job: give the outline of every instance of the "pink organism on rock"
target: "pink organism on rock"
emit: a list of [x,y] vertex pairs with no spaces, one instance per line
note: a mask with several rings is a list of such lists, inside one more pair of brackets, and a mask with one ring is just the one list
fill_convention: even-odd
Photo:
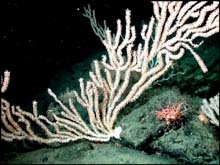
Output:
[[165,120],[168,125],[170,124],[174,124],[180,122],[181,122],[181,118],[184,116],[185,116],[186,109],[182,111],[181,112],[182,107],[185,102],[186,101],[181,101],[178,103],[174,103],[165,108],[161,109],[160,111],[156,111],[156,118],[161,120]]

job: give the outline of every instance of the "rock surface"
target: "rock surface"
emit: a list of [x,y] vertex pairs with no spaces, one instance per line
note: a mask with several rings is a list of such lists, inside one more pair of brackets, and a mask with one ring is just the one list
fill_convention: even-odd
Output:
[[0,163],[19,164],[76,164],[101,164],[105,163],[110,164],[168,164],[176,164],[177,162],[176,160],[165,155],[147,155],[143,152],[127,148],[128,147],[119,146],[116,144],[110,143],[96,144],[92,144],[88,142],[82,142],[54,149],[50,148],[45,148],[30,152],[17,155],[13,155],[13,159],[7,160]]

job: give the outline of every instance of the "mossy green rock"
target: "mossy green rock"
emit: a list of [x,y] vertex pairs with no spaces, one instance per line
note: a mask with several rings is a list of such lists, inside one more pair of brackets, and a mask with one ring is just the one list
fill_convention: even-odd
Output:
[[176,160],[167,156],[147,155],[143,152],[127,148],[128,147],[117,146],[116,144],[110,143],[97,144],[93,144],[89,142],[79,142],[81,143],[70,144],[72,145],[65,146],[58,148],[45,148],[30,152],[26,153],[21,153],[17,155],[13,155],[13,159],[7,160],[1,163],[18,164],[105,164],[103,163],[112,164],[176,164],[177,162]]
[[[127,144],[129,146],[143,150],[147,153],[165,153],[170,155],[175,158],[181,162],[194,163],[207,163],[213,160],[217,159],[219,152],[219,148],[218,141],[214,135],[215,134],[214,129],[212,130],[210,125],[204,125],[199,121],[198,116],[200,109],[201,102],[201,98],[195,97],[191,98],[190,96],[181,94],[177,89],[168,89],[165,88],[161,89],[156,90],[157,95],[155,95],[151,98],[143,105],[135,109],[129,114],[127,116],[123,117],[121,121],[116,124],[122,127],[122,140],[123,144]],[[158,120],[156,117],[155,112],[160,110],[174,103],[178,103],[183,100],[185,100],[187,106],[186,108],[187,110],[183,120],[180,121],[174,125],[169,125],[164,121]]]
[[183,160],[194,164],[200,164],[205,162],[207,163],[213,159],[217,159],[219,150],[219,145],[215,138],[206,127],[196,120],[192,120],[184,126],[177,130],[171,130],[156,140],[152,142],[152,146],[153,148],[178,158],[179,160]]

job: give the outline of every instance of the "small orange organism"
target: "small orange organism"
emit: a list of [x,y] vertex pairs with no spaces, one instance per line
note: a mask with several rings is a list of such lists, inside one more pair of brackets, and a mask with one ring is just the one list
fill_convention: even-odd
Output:
[[209,124],[209,120],[207,116],[202,112],[200,112],[200,115],[199,113],[198,117],[201,123],[205,124]]
[[156,117],[161,120],[165,120],[168,125],[172,123],[176,123],[177,121],[181,120],[181,117],[185,115],[185,111],[187,110],[181,111],[182,106],[185,102],[186,101],[182,101],[178,103],[175,103],[160,111],[156,111]]

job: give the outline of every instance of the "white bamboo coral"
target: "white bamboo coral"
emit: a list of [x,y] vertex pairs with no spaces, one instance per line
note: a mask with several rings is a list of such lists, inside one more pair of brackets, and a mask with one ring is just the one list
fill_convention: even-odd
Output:
[[[90,78],[86,83],[82,78],[79,79],[80,91],[74,91],[75,101],[69,100],[69,106],[64,105],[49,88],[48,92],[60,106],[63,109],[60,115],[53,114],[54,122],[42,115],[38,115],[36,102],[33,102],[33,113],[27,112],[22,110],[17,106],[11,106],[8,101],[2,98],[1,102],[2,114],[1,118],[4,127],[1,126],[1,139],[9,141],[16,139],[25,139],[34,140],[43,143],[59,142],[63,143],[80,139],[87,139],[93,141],[109,141],[110,137],[119,138],[122,130],[120,126],[115,127],[115,122],[120,111],[130,102],[134,101],[156,80],[168,70],[172,66],[174,61],[182,58],[186,50],[190,51],[204,73],[209,71],[199,55],[193,50],[201,45],[193,42],[199,37],[207,38],[219,31],[219,3],[215,1],[213,3],[192,1],[185,4],[179,1],[161,1],[153,3],[154,16],[152,16],[148,25],[143,25],[142,31],[140,32],[140,36],[144,41],[137,46],[133,46],[138,34],[131,24],[131,11],[127,9],[125,16],[125,32],[119,19],[117,22],[117,30],[115,34],[107,27],[101,28],[95,21],[94,13],[89,13],[92,9],[85,9],[86,13],[83,15],[90,19],[91,25],[97,36],[99,36],[107,51],[107,55],[104,55],[102,61],[94,60],[94,71],[89,72]],[[75,104],[76,102],[83,107],[88,113],[89,123],[85,121],[77,110]],[[33,123],[42,129],[43,135],[33,129]],[[135,72],[139,74],[140,78],[134,82],[131,75]],[[3,89],[4,83],[1,84]]]
[[201,106],[201,110],[209,119],[211,123],[217,126],[219,126],[219,92],[217,95],[213,97],[208,100],[207,99],[203,99],[202,103],[203,101],[203,104]]

